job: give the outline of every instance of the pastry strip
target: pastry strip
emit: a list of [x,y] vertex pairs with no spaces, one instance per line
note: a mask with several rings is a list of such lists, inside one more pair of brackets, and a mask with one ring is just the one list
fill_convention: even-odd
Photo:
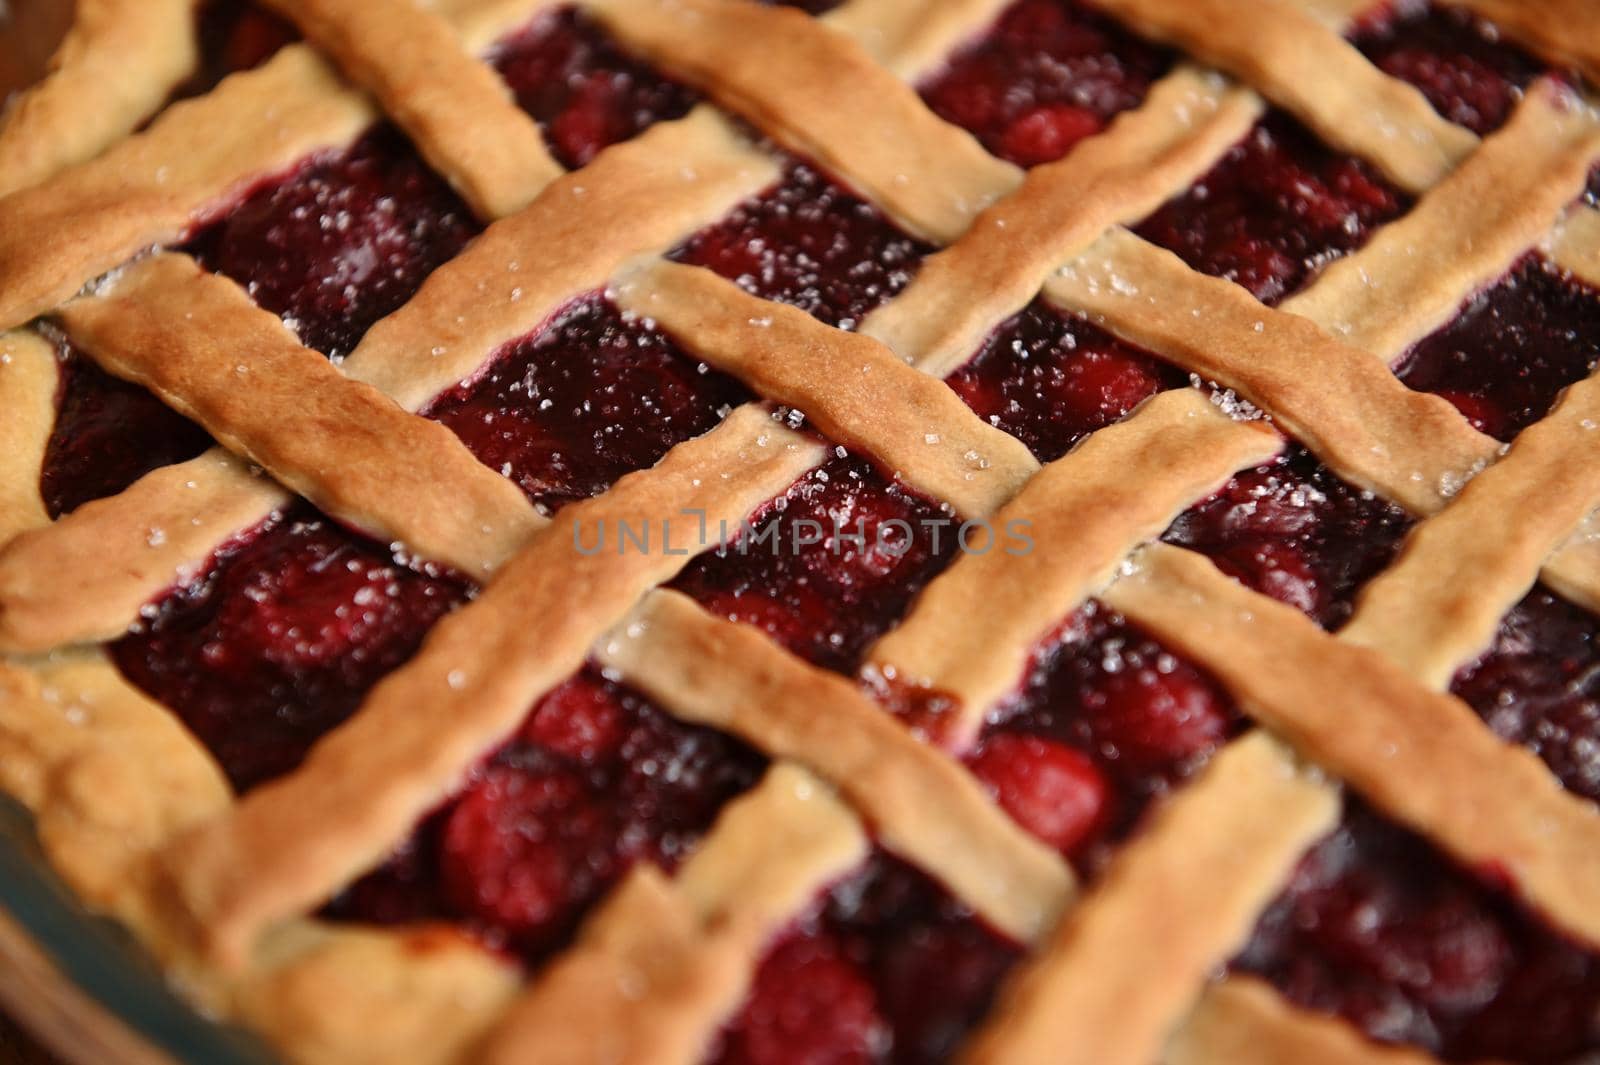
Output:
[[658,590],[596,644],[599,663],[680,718],[733,733],[772,756],[798,761],[840,790],[873,827],[885,847],[929,873],[1001,931],[1024,943],[1039,938],[1072,896],[1074,876],[1060,857],[1026,833],[985,794],[976,780],[952,758],[920,740],[847,680],[802,662],[751,627],[714,617],[681,594]]
[[869,847],[859,822],[823,783],[797,767],[779,763],[750,794],[731,802],[675,879],[669,880],[652,865],[638,866],[586,921],[575,946],[556,960],[509,1010],[482,1051],[486,1065],[583,1065],[668,1065],[700,1062],[719,1029],[737,1010],[768,941],[826,886],[865,859]]
[[1555,925],[1587,944],[1600,943],[1600,911],[1593,902],[1600,890],[1600,817],[1592,805],[1566,792],[1534,753],[1504,744],[1464,703],[1418,685],[1384,655],[1331,638],[1298,611],[1247,589],[1220,573],[1207,558],[1176,548],[1153,544],[1137,554],[1131,574],[1111,586],[1100,598],[1177,651],[1204,665],[1238,699],[1241,709],[1352,786],[1394,819],[1427,835],[1466,866],[1510,886]]
[[49,519],[40,495],[40,474],[56,418],[56,395],[59,384],[59,374],[53,345],[32,330],[0,334],[0,409],[7,413],[0,425],[0,548],[25,531],[47,524]]
[[[260,930],[315,903],[381,858],[426,811],[457,786],[473,764],[517,726],[535,700],[580,666],[593,642],[652,586],[672,577],[694,553],[716,545],[695,542],[706,525],[735,524],[821,459],[821,446],[784,429],[758,410],[744,408],[706,435],[672,450],[656,468],[624,476],[605,495],[572,505],[501,570],[477,599],[435,626],[414,659],[373,688],[355,716],[316,745],[301,768],[248,794],[232,812],[176,843],[166,860],[205,952],[232,968],[244,964]],[[651,550],[623,550],[619,522],[663,534]],[[586,553],[599,532],[613,548]]]
[[1155,396],[1124,422],[1096,432],[1065,457],[1045,467],[991,522],[996,529],[1025,528],[1034,548],[1023,555],[1000,550],[964,554],[923,590],[907,620],[880,640],[867,656],[872,670],[894,682],[932,690],[955,701],[949,719],[941,723],[941,738],[960,751],[973,741],[989,708],[1017,683],[1036,644],[1091,593],[1109,581],[1120,563],[1137,545],[1160,534],[1182,510],[1221,486],[1233,473],[1271,460],[1283,443],[1264,423],[1234,423],[1195,390],[1186,389]]
[[488,574],[546,523],[512,482],[486,467],[444,426],[408,413],[370,385],[348,379],[324,357],[303,347],[276,316],[255,306],[231,280],[206,272],[186,256],[168,253],[136,262],[96,295],[74,301],[56,312],[75,343],[110,373],[145,386],[178,411],[196,420],[230,450],[264,467],[283,485],[381,541],[402,541],[416,554],[445,562],[475,579]]
[[1396,560],[1362,590],[1355,614],[1339,638],[1381,651],[1429,687],[1444,690],[1455,673],[1490,645],[1500,620],[1531,587],[1545,558],[1600,504],[1600,377],[1592,377],[1569,388],[1551,414],[1518,435],[1507,456],[1474,478],[1448,507],[1412,530]]
[[875,340],[825,325],[801,310],[755,297],[706,269],[656,261],[626,275],[611,291],[620,306],[656,322],[694,356],[741,379],[760,395],[800,410],[832,441],[867,452],[906,484],[952,506],[964,517],[982,517],[994,512],[1040,468],[1023,443],[979,418],[947,385],[908,366]]
[[90,159],[131,132],[165,103],[172,90],[195,69],[197,58],[195,0],[76,0],[72,25],[51,60],[46,78],[17,97],[0,121],[0,197],[44,181],[65,168]]
[[1446,3],[1466,7],[1494,23],[1506,35],[1558,64],[1576,66],[1591,82],[1600,81],[1600,10],[1586,0],[1445,0]]
[[798,11],[731,0],[592,0],[592,7],[619,40],[796,151],[838,175],[914,235],[942,244],[957,239],[985,207],[1020,184],[1021,170],[986,153],[969,133],[936,117],[910,87],[874,61],[861,44]]
[[959,47],[981,34],[1009,5],[1008,0],[945,0],[931,5],[923,0],[852,0],[825,14],[821,21],[857,40],[879,64],[911,83],[942,66]]
[[409,135],[426,161],[458,191],[481,219],[492,220],[518,211],[563,170],[551,156],[535,121],[519,108],[495,71],[464,49],[449,21],[412,0],[268,0],[268,5],[294,21],[310,41],[329,55],[352,81],[372,92],[388,115]]
[[[1259,731],[1228,746],[1184,791],[1161,806],[1141,833],[1121,849],[1098,884],[1052,933],[1050,944],[1011,979],[993,1013],[960,1057],[969,1064],[1038,1062],[1056,1065],[1143,1065],[1158,1058],[1164,1040],[1192,1003],[1195,988],[1239,949],[1305,849],[1335,826],[1340,808],[1338,793],[1315,771],[1301,767],[1280,743]],[[1227,870],[1226,875],[1194,876],[1198,869]]]

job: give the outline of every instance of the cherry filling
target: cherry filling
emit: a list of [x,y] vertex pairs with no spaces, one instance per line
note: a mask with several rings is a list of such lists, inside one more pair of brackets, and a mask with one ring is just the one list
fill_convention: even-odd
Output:
[[453,430],[484,463],[516,481],[532,500],[547,509],[600,493],[625,473],[653,465],[674,445],[712,429],[730,409],[750,397],[737,381],[691,360],[671,341],[597,296],[575,303],[537,334],[506,347],[476,380],[437,398],[428,414]]
[[514,93],[521,107],[537,120],[556,159],[570,169],[585,165],[604,148],[635,136],[656,122],[682,117],[698,99],[691,90],[672,82],[617,47],[595,20],[568,7],[540,17],[528,30],[502,43],[490,58]]
[[932,247],[905,234],[873,207],[805,163],[794,162],[776,185],[744,204],[720,222],[696,234],[670,256],[675,260],[708,268],[758,296],[799,307],[831,325],[852,329],[865,314],[895,296],[907,285]]
[[1438,393],[1451,401],[1478,429],[1505,441],[1548,413],[1563,388],[1587,376],[1600,356],[1600,302],[1595,293],[1536,256],[1528,259],[1497,285],[1473,298],[1452,323],[1421,342],[1401,361],[1397,373],[1411,388]]
[[1357,26],[1353,42],[1382,70],[1417,87],[1442,116],[1483,136],[1494,131],[1508,118],[1524,88],[1545,70],[1545,66],[1500,37],[1494,27],[1465,8],[1438,6],[1413,0],[1383,5]]
[[751,519],[750,527],[730,542],[692,562],[673,585],[715,613],[759,627],[791,651],[812,663],[843,672],[852,671],[869,645],[901,618],[914,596],[945,564],[956,549],[961,523],[925,499],[884,478],[864,459],[839,457],[808,474]]
[[977,414],[1026,443],[1040,461],[1049,462],[1063,456],[1086,435],[1117,421],[1155,393],[1188,384],[1188,376],[1144,352],[1123,343],[1081,318],[1065,315],[1037,300],[996,329],[971,361],[947,377],[947,382]]
[[539,701],[516,735],[478,769],[465,789],[429,817],[390,861],[352,886],[330,905],[329,914],[340,919],[392,923],[444,918],[459,921],[492,946],[513,951],[533,965],[566,945],[588,909],[608,892],[636,861],[650,861],[670,872],[692,850],[725,803],[757,782],[766,762],[761,755],[724,734],[679,723],[638,694],[586,669]]
[[1600,960],[1563,940],[1453,866],[1428,843],[1356,805],[1338,830],[1303,860],[1282,896],[1268,909],[1234,967],[1266,977],[1298,1004],[1345,1017],[1374,1039],[1415,1044],[1451,1062],[1493,1060],[1543,1065],[1586,1060],[1600,1045]]
[[988,1009],[1002,978],[1022,955],[1021,949],[991,932],[928,877],[879,851],[857,872],[828,892],[817,913],[799,922],[771,948],[758,971],[747,1003],[725,1031],[720,1051],[709,1059],[720,1065],[808,1065],[879,1062],[914,1065],[948,1062]]
[[1093,600],[1071,616],[1039,647],[1018,691],[995,708],[975,750],[968,757],[970,768],[1021,825],[1062,852],[1088,874],[1100,870],[1116,845],[1130,833],[1153,798],[1164,795],[1203,766],[1216,750],[1239,733],[1242,723],[1231,699],[1208,675]]
[[1338,628],[1351,615],[1353,599],[1363,583],[1389,565],[1411,523],[1402,510],[1343,482],[1302,448],[1295,446],[1273,463],[1235,476],[1221,491],[1182,514],[1163,536],[1166,541],[1209,555],[1218,567],[1255,590],[1302,610],[1329,630]]
[[1504,618],[1491,648],[1476,662],[1459,672],[1451,689],[1478,712],[1498,735],[1531,749],[1547,763],[1568,789],[1593,800],[1600,800],[1600,619],[1538,586]]
[[207,432],[173,411],[141,387],[114,378],[63,342],[59,349],[60,380],[57,416],[41,468],[40,491],[51,518],[58,518],[85,503],[120,492],[156,468],[191,459],[211,445]]
[[1141,236],[1174,252],[1199,271],[1234,281],[1271,305],[1292,293],[1325,264],[1361,246],[1372,229],[1400,215],[1410,204],[1409,198],[1363,162],[1325,147],[1308,131],[1281,112],[1274,112],[1228,153],[1206,177],[1169,202],[1136,229]]
[[1138,39],[1112,21],[1071,0],[1017,0],[984,38],[960,54],[920,91],[927,103],[941,117],[974,133],[989,151],[1027,168],[1059,159],[1081,140],[1102,130],[1116,114],[1140,105],[1152,84],[1172,66],[1173,53]]
[[146,610],[147,622],[111,646],[112,658],[133,683],[173,710],[214,754],[235,787],[242,790],[297,766],[312,742],[347,717],[375,682],[410,657],[433,622],[465,599],[469,585],[452,575],[419,572],[395,563],[388,549],[343,529],[300,503],[268,525],[220,551],[208,574]]
[[230,74],[253,69],[271,59],[280,48],[299,39],[299,33],[292,24],[246,0],[207,0],[197,12],[200,68],[176,90],[175,96],[182,99],[207,93]]
[[206,265],[243,285],[261,306],[285,318],[306,345],[335,357],[349,352],[372,324],[407,302],[434,269],[457,254],[479,228],[468,210],[444,181],[428,169],[402,134],[393,127],[380,126],[348,149],[311,162],[287,178],[259,190],[193,239],[189,249]]

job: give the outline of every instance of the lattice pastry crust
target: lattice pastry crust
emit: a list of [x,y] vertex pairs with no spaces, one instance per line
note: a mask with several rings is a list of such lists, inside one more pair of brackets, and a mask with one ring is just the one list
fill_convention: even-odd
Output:
[[[875,844],[924,872],[1031,953],[963,1053],[969,1062],[1426,1062],[1419,1052],[1377,1050],[1340,1022],[1305,1014],[1250,978],[1215,979],[1303,852],[1336,822],[1342,785],[1470,867],[1494,869],[1564,935],[1600,948],[1600,817],[1527,752],[1503,744],[1445,687],[1537,578],[1586,608],[1599,608],[1600,386],[1587,380],[1506,450],[1439,398],[1406,389],[1390,365],[1533,247],[1588,282],[1600,282],[1600,215],[1575,203],[1600,152],[1600,123],[1569,85],[1537,82],[1504,129],[1482,141],[1365,60],[1339,33],[1369,5],[1348,0],[1096,0],[1107,15],[1187,55],[1133,110],[1060,161],[1022,172],[931,112],[910,87],[1000,13],[1000,0],[851,0],[821,19],[739,0],[588,0],[580,6],[622,44],[710,101],[566,173],[479,54],[548,5],[540,0],[270,0],[307,41],[149,119],[196,62],[188,2],[86,0],[51,72],[0,124],[0,566],[0,786],[33,808],[49,858],[87,902],[127,923],[200,1005],[264,1033],[288,1060],[694,1062],[740,1005],[768,942]],[[868,654],[867,676],[945,693],[953,707],[936,745],[887,716],[863,690],[664,587],[688,556],[573,557],[565,521],[652,520],[692,543],[690,511],[736,524],[826,458],[822,446],[754,402],[553,522],[420,409],[575,298],[596,290],[671,333],[685,349],[967,519],[1026,520],[1072,550],[962,556]],[[574,946],[534,979],[463,939],[431,929],[362,930],[313,918],[317,906],[383,858],[556,685],[590,659],[680,718],[733,734],[774,759],[761,784],[730,805],[674,878],[641,865],[589,916]],[[485,582],[300,768],[239,798],[173,715],[125,682],[96,645],[126,632],[144,605],[297,495],[343,522]],[[1094,596],[1212,672],[1260,728],[1230,744],[1085,888],[1062,858],[1011,820],[959,760],[1040,639]],[[392,120],[489,228],[334,366],[230,281],[165,248],[250,186],[318,152],[347,145],[382,115]],[[1415,208],[1275,310],[1126,230],[1204,173],[1263,115],[1269,101],[1419,198]],[[1282,450],[1287,434],[1345,479],[1422,519],[1338,636],[1227,578],[1199,554],[1151,543],[1181,511]],[[662,255],[779,176],[751,129],[837,174],[908,233],[939,246],[905,291],[847,333]],[[1167,392],[1050,464],[966,407],[941,379],[1036,296],[1238,394],[1271,419],[1235,421],[1196,389]],[[41,316],[114,376],[139,383],[208,430],[220,446],[50,523],[37,488],[57,390],[54,348],[30,323]],[[1600,10],[1587,0],[1473,1],[1512,37],[1593,80],[1600,75]],[[253,388],[242,392],[235,352],[249,348]]]

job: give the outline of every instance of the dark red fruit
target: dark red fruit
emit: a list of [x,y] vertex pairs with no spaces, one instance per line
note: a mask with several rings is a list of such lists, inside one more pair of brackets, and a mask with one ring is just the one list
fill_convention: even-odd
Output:
[[255,193],[193,239],[192,249],[206,265],[245,286],[260,305],[282,316],[308,346],[335,357],[351,350],[373,323],[406,303],[434,268],[456,255],[478,229],[468,210],[443,180],[431,172],[398,130],[384,126],[365,137],[352,148],[310,163],[298,172]]
[[874,989],[867,976],[845,957],[839,945],[825,933],[813,932],[794,935],[778,945],[760,966],[749,999],[728,1033],[719,1061],[726,1065],[865,1065],[879,1060],[878,1052],[888,1038],[884,1022],[878,1013]]
[[1152,83],[1171,66],[1172,54],[1140,40],[1109,19],[1090,13],[1085,5],[1054,0],[1021,0],[1009,7],[989,33],[959,55],[921,90],[925,101],[942,117],[973,132],[990,151],[1025,167],[1060,159],[1078,142],[1102,129],[1116,114],[1140,104]]
[[1115,422],[1158,392],[1187,384],[1188,376],[1083,320],[1061,314],[1038,300],[995,330],[972,360],[948,376],[948,383],[977,414],[1025,442],[1042,462],[1060,458],[1087,434]]
[[794,163],[779,183],[738,208],[723,220],[695,235],[671,255],[678,261],[706,267],[762,297],[796,306],[832,325],[852,329],[865,314],[902,291],[932,247],[905,234],[876,209],[804,163]]
[[428,414],[453,430],[484,464],[514,480],[534,502],[550,509],[598,494],[625,473],[651,466],[674,445],[712,429],[730,409],[750,397],[738,382],[689,359],[670,339],[597,297],[574,304],[538,333],[502,349],[475,380],[437,398]]
[[1037,737],[1002,733],[989,738],[969,761],[973,773],[993,792],[1002,806],[1028,831],[1062,852],[1070,855],[1098,829],[1107,811],[1109,784],[1091,759],[1074,748]]
[[1410,200],[1367,165],[1323,146],[1314,136],[1282,113],[1274,113],[1261,123],[1208,174],[1187,191],[1172,200],[1137,228],[1142,237],[1172,250],[1198,271],[1233,280],[1270,305],[1290,294],[1328,262],[1361,246],[1374,228],[1402,214]]
[[515,94],[520,106],[540,123],[555,157],[570,169],[588,164],[602,149],[635,136],[656,122],[682,117],[696,101],[695,93],[670,81],[617,47],[595,20],[567,6],[545,15],[526,31],[499,46],[491,60]]
[[1218,697],[1215,688],[1188,665],[1177,661],[1164,671],[1159,663],[1140,664],[1124,663],[1114,671],[1107,670],[1096,691],[1090,693],[1085,706],[1092,728],[1109,756],[1150,771],[1208,756],[1226,737],[1230,728],[1226,702]]

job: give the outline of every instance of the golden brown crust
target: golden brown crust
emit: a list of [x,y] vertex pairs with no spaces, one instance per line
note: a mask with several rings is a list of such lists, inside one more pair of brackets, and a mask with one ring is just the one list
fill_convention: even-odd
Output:
[[[673,449],[656,468],[624,477],[605,495],[571,506],[503,568],[477,600],[437,624],[414,659],[375,687],[353,719],[318,743],[300,769],[251,793],[229,814],[179,842],[166,859],[203,950],[231,967],[243,964],[263,927],[327,897],[338,885],[380,859],[425,811],[456,786],[475,761],[515,727],[536,699],[579,667],[595,639],[652,586],[674,575],[692,553],[715,545],[695,542],[704,526],[733,525],[821,458],[820,446],[798,437],[753,408],[743,408],[709,434]],[[663,535],[655,550],[623,552],[617,526],[622,522]],[[597,531],[611,530],[601,550],[589,554]]]
[[351,80],[372,92],[388,115],[409,134],[426,161],[458,191],[481,219],[500,218],[523,208],[544,186],[564,172],[549,153],[534,120],[517,106],[506,86],[493,70],[468,52],[447,20],[410,0],[268,0],[268,5],[295,22],[307,39],[332,57]]
[[754,628],[713,617],[679,593],[658,590],[597,644],[596,659],[681,718],[737,734],[768,754],[802,763],[837,788],[869,819],[883,845],[929,873],[999,929],[1025,943],[1043,934],[1072,895],[1073,876],[1061,858],[1030,836],[996,806],[958,762],[923,742],[845,679],[806,664],[782,650]]
[[1543,245],[1542,250],[1556,264],[1593,288],[1600,288],[1600,211],[1590,208],[1570,210],[1559,226],[1549,235]]
[[1093,0],[1095,5],[1149,37],[1175,45],[1237,77],[1301,119],[1327,143],[1376,163],[1398,185],[1417,193],[1436,183],[1476,147],[1476,137],[1442,118],[1417,89],[1376,69],[1356,48],[1292,0],[1254,0],[1246,6],[1231,0]]
[[1205,665],[1255,719],[1351,785],[1389,815],[1429,837],[1466,866],[1507,884],[1556,926],[1590,945],[1600,943],[1600,912],[1592,903],[1600,889],[1600,815],[1592,805],[1568,793],[1532,752],[1505,744],[1462,702],[1419,685],[1378,652],[1335,640],[1297,610],[1246,589],[1221,573],[1202,555],[1154,544],[1137,554],[1129,575],[1110,587],[1101,598],[1179,652]]
[[935,690],[956,701],[943,738],[960,750],[974,738],[988,710],[1021,676],[1029,654],[1050,629],[1108,579],[1135,546],[1161,533],[1178,513],[1219,486],[1235,472],[1271,459],[1283,441],[1262,423],[1234,423],[1194,390],[1180,390],[1153,398],[1126,422],[1094,433],[1070,454],[1045,468],[991,523],[1007,537],[1014,526],[1024,530],[1032,545],[1028,551],[995,545],[984,554],[966,553],[922,591],[910,616],[868,652],[869,666],[886,679]]
[[76,345],[110,373],[145,386],[175,409],[199,422],[225,447],[263,467],[283,485],[381,541],[402,541],[414,554],[445,562],[473,578],[491,573],[545,523],[513,483],[481,464],[448,428],[404,411],[372,386],[347,378],[322,355],[304,348],[276,316],[257,307],[233,281],[206,271],[187,256],[168,253],[142,260],[125,269],[95,295],[72,301],[56,313]]
[[1509,37],[1558,64],[1576,67],[1590,82],[1600,82],[1600,9],[1586,0],[1445,0],[1449,3],[1469,8],[1492,22]]
[[1209,988],[1196,1010],[1168,1044],[1163,1060],[1164,1065],[1438,1065],[1436,1059],[1418,1049],[1374,1044],[1342,1020],[1295,1007],[1264,982],[1248,976],[1231,975]]
[[923,0],[853,0],[838,7],[822,18],[825,23],[855,39],[882,65],[912,83],[943,65],[954,51],[993,22],[1008,5],[1007,0],[945,0],[931,5]]
[[1414,344],[1448,322],[1471,295],[1500,277],[1559,220],[1565,208],[1582,193],[1594,160],[1600,156],[1600,126],[1568,91],[1546,80],[1531,87],[1510,121],[1457,171],[1422,198],[1404,218],[1379,230],[1363,249],[1332,264],[1312,287],[1285,302],[1282,309],[1311,319],[1335,335],[1392,363]]
[[490,1065],[549,1062],[553,1065],[689,1065],[702,1060],[717,1031],[742,1001],[762,952],[774,934],[810,904],[817,892],[866,858],[868,846],[862,826],[826,785],[794,766],[778,764],[750,794],[731,803],[674,881],[667,881],[652,865],[638,866],[586,922],[576,946],[562,955],[509,1011],[485,1049],[482,1059]]
[[49,519],[40,495],[40,473],[56,416],[56,395],[59,377],[53,345],[31,330],[0,334],[0,408],[6,415],[0,422],[0,550],[22,532],[45,524]]
[[1436,511],[1466,476],[1495,457],[1500,445],[1472,429],[1448,401],[1406,388],[1372,355],[1336,340],[1303,317],[1267,308],[1234,283],[1198,274],[1172,254],[1117,228],[1046,283],[1046,296],[1066,308],[1084,313],[1125,339],[1160,354],[1203,377],[1237,390],[1343,477],[1421,514]]
[[760,299],[706,269],[655,260],[624,276],[610,291],[620,306],[656,322],[694,356],[741,379],[760,395],[800,410],[831,441],[865,452],[908,485],[953,506],[964,517],[982,517],[994,512],[1040,468],[1024,444],[978,417],[947,385],[908,366],[876,340],[825,325],[799,309]]
[[571,300],[602,288],[626,260],[666,250],[778,177],[777,164],[752,148],[728,121],[703,107],[681,121],[659,125],[634,140],[604,152],[589,167],[555,181],[524,211],[489,228],[458,257],[432,274],[410,303],[375,325],[342,366],[346,374],[384,390],[407,409],[417,410],[444,389],[476,373],[497,348],[533,331]]
[[594,0],[592,7],[619,40],[796,151],[841,177],[913,234],[944,244],[957,239],[980,211],[1021,183],[1020,170],[987,154],[970,134],[937,118],[908,85],[877,64],[857,42],[798,11],[731,0]]
[[1228,746],[1198,778],[1160,808],[1149,825],[1117,854],[1101,881],[1059,925],[1046,948],[1013,977],[994,1012],[961,1057],[969,1065],[1006,1062],[1050,1062],[1054,1065],[1143,1065],[1156,1059],[1170,1030],[1180,1020],[1208,976],[1236,952],[1305,849],[1334,826],[1340,809],[1338,794],[1317,772],[1297,765],[1291,752],[1259,731]]
[[1473,479],[1444,511],[1413,529],[1396,561],[1362,590],[1355,616],[1340,634],[1341,639],[1380,650],[1428,686],[1444,690],[1455,672],[1489,646],[1501,619],[1533,584],[1543,561],[1600,502],[1600,378],[1592,377],[1569,388],[1550,415],[1519,434],[1506,456]]
[[0,651],[40,652],[68,644],[111,639],[123,634],[157,594],[197,574],[221,543],[261,522],[291,499],[274,481],[254,474],[246,463],[217,448],[188,462],[155,470],[118,495],[83,505],[56,523],[21,534],[0,550]]
[[1020,188],[983,212],[959,241],[925,260],[912,283],[900,296],[865,319],[861,332],[884,342],[901,357],[940,378],[968,359],[995,325],[1033,300],[1049,272],[1093,243],[1112,224],[1137,221],[1210,168],[1224,152],[1247,133],[1261,110],[1257,98],[1214,75],[1184,66],[1158,83],[1140,108],[1119,117],[1105,134],[1089,139],[1062,160],[1030,170]]
[[174,87],[196,67],[195,0],[76,0],[72,25],[52,58],[45,78],[11,102],[0,121],[0,197],[43,182],[66,167],[89,160],[132,131],[164,104]]

